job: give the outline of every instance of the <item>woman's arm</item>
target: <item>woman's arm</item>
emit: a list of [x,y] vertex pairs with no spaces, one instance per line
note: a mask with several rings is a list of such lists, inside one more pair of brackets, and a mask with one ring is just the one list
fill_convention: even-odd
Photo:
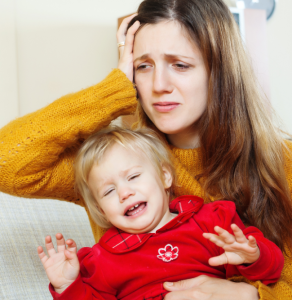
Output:
[[13,121],[0,130],[0,191],[14,195],[35,198],[50,198],[61,199],[74,202],[82,205],[75,195],[74,188],[73,160],[81,142],[94,132],[108,125],[114,119],[121,115],[134,113],[136,106],[136,93],[132,83],[121,70],[115,69],[99,84],[76,93],[65,96],[42,109]]

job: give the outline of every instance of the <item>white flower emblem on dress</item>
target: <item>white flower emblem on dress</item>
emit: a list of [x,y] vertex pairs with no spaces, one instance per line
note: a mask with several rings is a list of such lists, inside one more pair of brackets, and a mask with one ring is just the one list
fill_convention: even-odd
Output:
[[164,247],[166,248],[160,248],[158,251],[159,255],[157,255],[157,257],[165,262],[169,262],[177,258],[178,257],[178,253],[179,251],[178,247],[173,247],[172,245],[168,244]]

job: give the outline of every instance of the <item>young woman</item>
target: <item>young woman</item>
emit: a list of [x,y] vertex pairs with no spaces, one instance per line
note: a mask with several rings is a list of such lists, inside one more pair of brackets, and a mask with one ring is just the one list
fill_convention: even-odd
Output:
[[[174,155],[179,188],[175,189],[175,196],[190,194],[203,197],[206,203],[218,199],[234,200],[240,216],[246,225],[255,225],[285,253],[285,265],[280,280],[272,287],[268,287],[259,282],[247,284],[245,278],[235,278],[239,283],[202,276],[164,287],[171,291],[165,299],[292,299],[292,261],[290,252],[292,232],[292,212],[291,203],[292,175],[291,144],[284,142],[270,120],[248,60],[243,48],[236,24],[226,5],[220,0],[144,0],[140,5],[137,17],[125,19],[117,34],[118,42],[125,42],[124,46],[120,44],[120,59],[118,69],[114,70],[105,80],[95,86],[61,98],[45,108],[14,121],[0,131],[0,191],[20,196],[40,198],[52,198],[70,201],[85,207],[83,199],[75,194],[72,162],[80,145],[88,136],[106,126],[114,119],[121,115],[134,113],[137,107],[136,92],[132,84],[134,79],[139,100],[137,111],[139,121],[137,126],[146,126],[154,128],[167,140]],[[97,242],[104,232],[91,221],[92,230]]]

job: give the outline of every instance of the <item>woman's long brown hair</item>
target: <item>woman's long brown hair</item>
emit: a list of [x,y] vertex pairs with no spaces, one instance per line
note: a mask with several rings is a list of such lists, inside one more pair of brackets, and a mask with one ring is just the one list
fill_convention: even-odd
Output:
[[246,224],[255,226],[261,230],[265,236],[276,244],[284,251],[284,244],[292,245],[292,209],[289,189],[284,170],[285,156],[290,154],[279,132],[272,123],[271,115],[267,108],[267,103],[258,85],[249,60],[244,49],[237,25],[227,6],[220,0],[145,0],[139,5],[138,14],[129,25],[129,27],[138,19],[142,25],[149,24],[156,24],[165,20],[171,20],[176,21],[183,25],[202,52],[209,75],[208,103],[207,108],[199,122],[201,146],[204,154],[203,161],[203,172],[198,177],[207,196],[234,201],[239,215]]

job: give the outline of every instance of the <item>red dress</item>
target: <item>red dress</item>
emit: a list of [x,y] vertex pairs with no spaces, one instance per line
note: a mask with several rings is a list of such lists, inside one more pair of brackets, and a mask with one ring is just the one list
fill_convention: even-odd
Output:
[[[178,212],[177,216],[155,233],[131,234],[122,231],[114,227],[108,230],[99,243],[90,248],[83,248],[79,250],[78,255],[81,267],[79,277],[61,294],[56,293],[50,284],[50,290],[54,300],[66,300],[121,299],[126,300],[163,299],[167,292],[163,287],[163,283],[167,281],[173,282],[194,277],[205,274],[211,277],[222,278],[229,278],[235,275],[242,275],[251,280],[262,280],[264,284],[274,283],[279,279],[284,263],[284,258],[279,248],[272,242],[264,238],[263,234],[255,227],[245,227],[236,212],[235,204],[230,201],[218,201],[203,205],[203,199],[195,196],[181,196],[172,201],[170,205],[171,212]],[[204,232],[215,233],[213,228],[217,225],[231,232],[230,224],[236,223],[243,231],[246,236],[252,235],[256,238],[261,254],[259,259],[254,263],[248,266],[240,265],[236,266],[227,264],[215,267],[208,265],[208,258],[222,254],[223,250],[203,237]]]

